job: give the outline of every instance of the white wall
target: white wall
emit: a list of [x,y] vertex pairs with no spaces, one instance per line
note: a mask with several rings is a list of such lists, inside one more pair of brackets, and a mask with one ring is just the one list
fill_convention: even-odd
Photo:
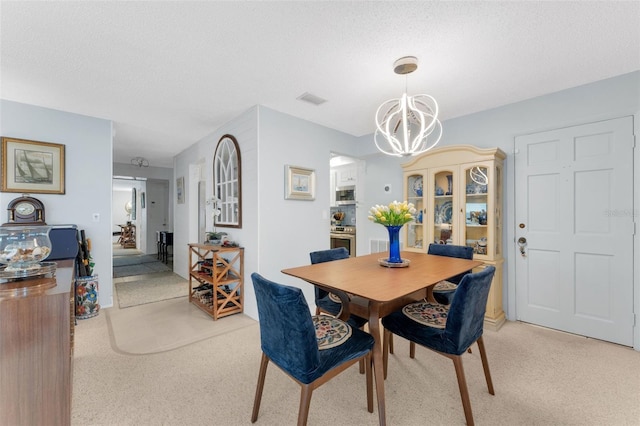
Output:
[[[0,135],[5,136],[65,145],[65,194],[30,194],[44,203],[47,224],[76,224],[79,229],[84,229],[87,237],[92,240],[92,254],[95,264],[94,273],[99,275],[99,299],[102,307],[108,307],[113,305],[112,277],[111,184],[112,162],[112,126],[111,121],[28,105],[0,99]],[[0,205],[5,206],[13,199],[21,195],[17,193],[0,193]],[[100,222],[93,222],[94,212],[100,216]]]
[[[328,249],[330,245],[329,236],[330,222],[329,213],[330,157],[332,151],[352,156],[356,151],[357,138],[338,131],[287,115],[261,106],[259,112],[258,198],[257,202],[259,238],[259,259],[257,271],[268,279],[302,288],[309,304],[313,306],[314,294],[312,285],[281,273],[282,269],[310,263],[309,252],[317,250]],[[298,166],[315,170],[316,180],[315,201],[288,200],[284,199],[285,185],[285,165]],[[356,207],[358,215],[362,208]]]

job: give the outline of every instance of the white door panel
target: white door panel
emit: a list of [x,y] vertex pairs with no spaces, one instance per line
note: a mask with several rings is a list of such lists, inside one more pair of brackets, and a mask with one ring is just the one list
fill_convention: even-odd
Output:
[[633,148],[634,143],[632,117],[622,118],[518,137],[515,142],[516,214],[516,239],[526,238],[521,256],[519,246],[516,251],[516,310],[518,319],[553,328],[627,345],[633,343]]

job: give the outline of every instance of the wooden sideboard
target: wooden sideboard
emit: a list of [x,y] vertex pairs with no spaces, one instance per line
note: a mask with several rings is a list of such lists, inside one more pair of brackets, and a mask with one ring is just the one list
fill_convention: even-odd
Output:
[[27,280],[0,284],[0,425],[48,425],[69,425],[71,421],[71,410],[74,322],[74,273],[73,260],[58,261],[55,278],[35,278]]

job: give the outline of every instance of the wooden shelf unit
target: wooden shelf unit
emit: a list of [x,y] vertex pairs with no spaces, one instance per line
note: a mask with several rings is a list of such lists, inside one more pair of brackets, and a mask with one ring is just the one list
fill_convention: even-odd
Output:
[[123,248],[136,248],[136,226],[131,224],[126,225],[119,225],[121,228],[121,235],[118,241]]
[[215,320],[230,315],[243,312],[244,289],[243,291],[244,247],[227,247],[218,245],[200,244],[191,243],[189,247],[189,301],[209,315]]

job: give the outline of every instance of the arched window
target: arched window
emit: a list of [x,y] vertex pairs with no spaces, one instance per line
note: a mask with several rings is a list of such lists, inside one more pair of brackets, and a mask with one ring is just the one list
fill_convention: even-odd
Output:
[[217,145],[213,161],[214,195],[217,205],[213,208],[217,207],[220,211],[219,215],[215,218],[215,226],[219,227],[242,228],[242,222],[241,162],[239,145],[233,136],[227,134],[222,136]]

